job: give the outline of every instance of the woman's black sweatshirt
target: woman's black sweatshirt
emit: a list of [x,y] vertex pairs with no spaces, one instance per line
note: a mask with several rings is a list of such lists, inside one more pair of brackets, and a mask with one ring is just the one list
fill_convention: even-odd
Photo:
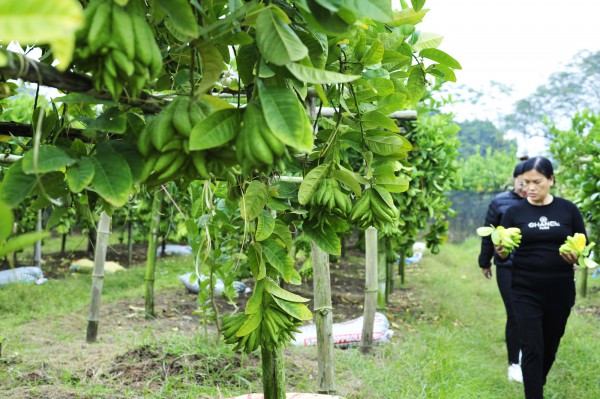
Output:
[[576,233],[585,233],[584,221],[580,212],[574,204],[564,198],[554,197],[550,204],[538,206],[530,204],[527,200],[519,202],[508,209],[502,218],[501,225],[505,227],[517,227],[521,229],[522,240],[519,246],[515,251],[513,259],[513,271],[524,274],[534,274],[538,276],[557,277],[567,277],[573,275],[573,265],[564,260],[559,253],[559,248],[565,241],[567,236],[572,236]]

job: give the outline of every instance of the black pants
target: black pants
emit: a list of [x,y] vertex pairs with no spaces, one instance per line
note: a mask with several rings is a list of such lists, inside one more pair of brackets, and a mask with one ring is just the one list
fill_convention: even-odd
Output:
[[517,272],[513,272],[511,297],[513,309],[518,327],[519,338],[523,353],[521,365],[524,381],[525,399],[543,399],[543,387],[556,356],[560,341],[564,333],[567,320],[575,300],[575,285],[572,277],[555,277],[557,278],[523,276]]
[[520,343],[519,342],[517,325],[512,307],[511,298],[512,268],[508,267],[496,267],[496,274],[497,282],[502,299],[503,300],[507,316],[505,328],[505,337],[509,364],[518,364],[519,362]]

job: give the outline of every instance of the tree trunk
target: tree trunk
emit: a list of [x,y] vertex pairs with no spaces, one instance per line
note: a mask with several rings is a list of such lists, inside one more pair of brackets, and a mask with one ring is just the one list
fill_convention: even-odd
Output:
[[362,334],[360,348],[363,354],[369,353],[372,347],[372,342],[374,318],[376,309],[377,293],[377,262],[378,258],[377,241],[377,229],[371,226],[365,232],[366,265],[365,286],[366,286],[365,293],[363,324]]
[[311,254],[313,266],[314,308],[316,322],[317,340],[318,372],[317,378],[318,388],[318,393],[329,394],[335,394],[334,365],[334,351],[332,325],[332,307],[330,277],[329,256],[326,252],[319,248],[314,241],[311,241]]
[[96,240],[96,231],[92,228],[91,228],[88,235],[88,240],[87,251],[88,255],[94,253],[94,243]]
[[400,256],[399,264],[398,268],[398,272],[400,276],[401,281],[401,285],[405,283],[405,269],[406,257],[405,253],[402,253]]
[[[41,260],[42,242],[43,241],[39,240],[35,243],[34,250],[34,266],[42,268],[41,267]],[[38,212],[37,217],[36,230],[38,233],[42,231],[42,213],[41,208]]]
[[264,399],[286,399],[286,389],[285,372],[283,352],[282,346],[270,350],[261,345],[262,368],[263,374],[262,378],[263,382],[263,389]]
[[111,219],[109,215],[103,211],[100,216],[98,224],[98,231],[92,278],[91,299],[87,330],[87,342],[90,343],[96,342],[99,322],[99,313],[104,277],[104,268],[110,230],[110,225]]
[[132,222],[128,220],[127,227],[127,267],[131,267],[132,265],[133,241],[132,243]]
[[579,293],[584,299],[587,295],[587,288],[588,272],[588,268],[586,267],[581,267],[580,272],[580,278]]
[[158,189],[155,194],[152,206],[152,217],[151,221],[145,273],[145,304],[146,318],[151,318],[155,317],[154,306],[154,285],[158,237],[161,215],[162,202],[164,194],[163,190]]
[[62,234],[61,245],[61,255],[65,255],[66,251],[67,234]]

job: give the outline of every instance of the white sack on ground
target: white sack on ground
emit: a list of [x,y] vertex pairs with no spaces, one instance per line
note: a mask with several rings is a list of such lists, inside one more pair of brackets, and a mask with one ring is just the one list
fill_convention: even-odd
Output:
[[[339,323],[333,323],[332,328],[334,345],[342,347],[354,346],[359,344],[362,338],[363,320],[363,315],[362,317]],[[377,312],[374,318],[373,334],[372,339],[373,343],[383,343],[388,342],[393,335],[393,331],[389,329],[389,321],[385,315]],[[292,344],[298,346],[311,346],[317,344],[316,324],[312,324],[299,327],[300,333],[294,333],[295,340],[290,341]]]
[[37,285],[42,284],[48,280],[43,276],[42,268],[31,266],[26,267],[21,267],[0,271],[0,285],[5,285],[11,283],[23,282],[28,283],[34,283]]

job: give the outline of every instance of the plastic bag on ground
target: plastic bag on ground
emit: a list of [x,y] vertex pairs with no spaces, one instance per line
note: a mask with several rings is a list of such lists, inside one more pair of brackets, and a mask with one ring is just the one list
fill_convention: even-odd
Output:
[[[167,244],[165,247],[165,255],[189,255],[193,254],[192,247],[188,245]],[[162,253],[162,248],[160,247],[158,248],[157,249],[157,255],[161,255]]]
[[42,269],[38,267],[30,266],[22,267],[0,271],[0,285],[4,285],[12,283],[22,282],[27,283],[34,283],[37,285],[39,285],[47,281],[47,280],[43,275]]
[[[194,293],[199,293],[199,283],[210,277],[202,274],[201,274],[198,279],[193,271],[179,276],[179,278],[182,282],[188,291]],[[239,293],[248,293],[252,290],[242,282],[238,281],[234,281],[232,284],[235,291]],[[224,282],[218,277],[215,286],[215,292],[218,296],[223,292],[224,288]]]
[[[344,348],[357,345],[361,342],[363,325],[363,315],[362,317],[339,323],[333,323],[332,328],[332,332],[334,345]],[[393,331],[389,329],[389,322],[387,318],[384,314],[377,312],[374,318],[372,341],[374,343],[384,343],[389,341],[393,335]],[[299,327],[300,333],[294,333],[295,340],[292,340],[291,343],[296,346],[311,346],[317,344],[316,324],[312,324]]]

